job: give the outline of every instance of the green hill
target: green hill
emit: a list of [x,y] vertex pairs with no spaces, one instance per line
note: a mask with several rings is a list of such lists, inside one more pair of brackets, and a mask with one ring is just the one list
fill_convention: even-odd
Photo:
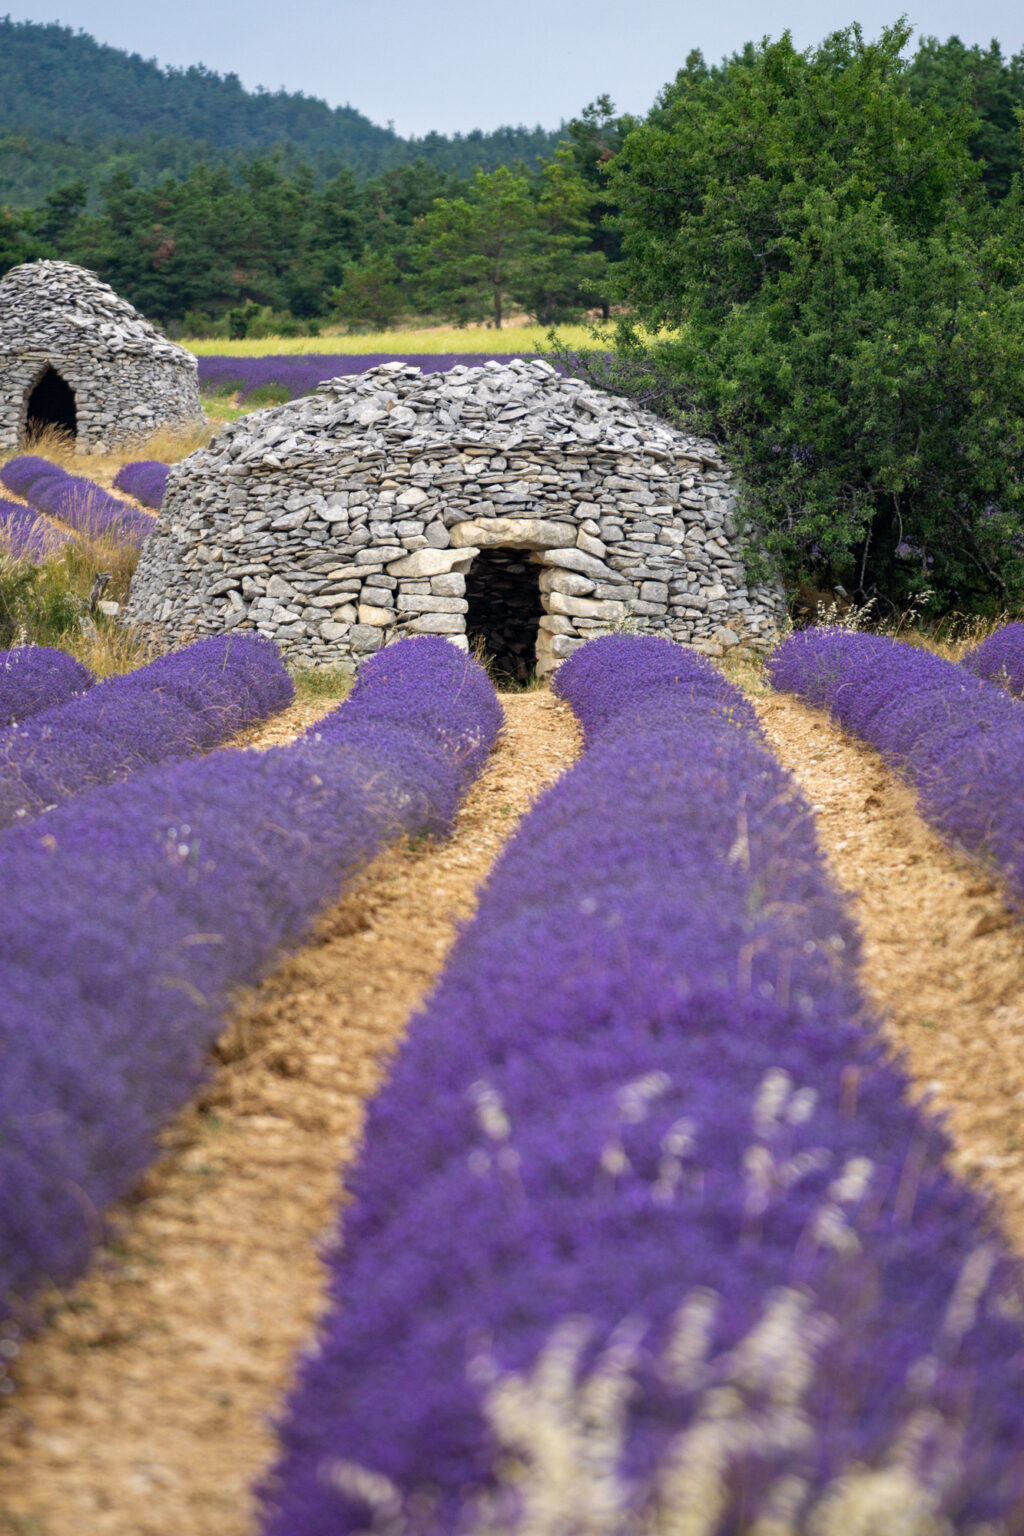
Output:
[[247,91],[235,75],[221,75],[200,65],[171,70],[61,25],[0,20],[0,199],[21,206],[37,204],[60,182],[81,178],[93,189],[115,168],[128,168],[145,184],[170,171],[179,176],[201,161],[236,165],[274,148],[288,167],[309,164],[323,181],[346,167],[361,180],[421,156],[439,169],[467,172],[550,154],[560,134],[539,128],[505,127],[486,133],[405,139],[349,106],[335,108],[302,93]]

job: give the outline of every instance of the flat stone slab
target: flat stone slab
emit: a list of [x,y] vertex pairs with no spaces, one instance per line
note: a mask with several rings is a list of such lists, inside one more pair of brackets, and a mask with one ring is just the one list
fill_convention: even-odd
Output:
[[452,546],[461,547],[472,545],[481,548],[503,547],[525,550],[533,550],[575,547],[577,540],[577,530],[574,524],[551,520],[504,517],[470,520],[456,525],[451,531]]

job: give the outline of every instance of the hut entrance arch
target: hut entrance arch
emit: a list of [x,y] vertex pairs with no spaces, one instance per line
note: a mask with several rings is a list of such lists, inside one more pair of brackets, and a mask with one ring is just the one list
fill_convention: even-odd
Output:
[[69,435],[73,441],[77,435],[77,411],[74,391],[68,383],[52,366],[48,366],[28,393],[26,405],[25,430],[25,440],[30,442],[48,428]]
[[496,676],[525,683],[536,669],[540,621],[546,611],[539,583],[542,567],[530,559],[528,549],[497,545],[483,548],[473,560],[465,577],[466,631],[470,646],[482,649]]

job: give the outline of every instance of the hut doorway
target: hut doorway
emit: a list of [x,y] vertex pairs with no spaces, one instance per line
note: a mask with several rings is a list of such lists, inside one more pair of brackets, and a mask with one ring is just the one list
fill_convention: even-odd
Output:
[[73,441],[77,433],[77,412],[74,392],[61,375],[51,365],[43,373],[28,396],[25,429],[26,440],[30,442],[48,428],[70,436]]
[[471,647],[481,646],[497,680],[526,683],[536,668],[536,647],[540,620],[545,611],[539,585],[541,567],[529,560],[527,551],[496,547],[483,550],[473,561],[466,578],[466,631]]

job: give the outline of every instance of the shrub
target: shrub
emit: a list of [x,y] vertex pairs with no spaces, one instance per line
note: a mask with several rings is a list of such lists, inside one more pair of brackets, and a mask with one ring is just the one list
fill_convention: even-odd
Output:
[[114,488],[122,491],[144,505],[158,512],[162,502],[170,469],[169,465],[157,460],[143,460],[130,462],[121,467],[114,479]]
[[31,455],[23,455],[12,459],[0,469],[0,482],[17,495],[23,496],[34,508],[51,516],[79,533],[94,538],[109,535],[126,542],[141,543],[155,527],[155,518],[132,507],[86,478],[69,474],[57,464]]
[[960,664],[978,676],[1000,684],[1017,697],[1024,696],[1024,623],[1014,622],[1003,626],[991,634],[961,657]]
[[637,320],[664,339],[625,346],[625,363],[644,389],[662,392],[662,405],[720,438],[741,475],[744,507],[755,546],[766,545],[794,580],[812,573],[901,607],[928,592],[932,606],[1012,606],[1024,592],[1022,375],[1024,371],[1024,271],[1020,198],[992,209],[969,145],[975,121],[969,110],[911,98],[901,54],[911,27],[903,21],[868,43],[854,25],[801,54],[787,33],[709,69],[697,53],[665,90],[646,122],[629,135],[610,169],[625,254],[622,291]]
[[212,636],[127,674],[106,680],[85,694],[34,714],[30,721],[0,733],[0,828],[33,815],[82,791],[126,776],[142,767],[204,751],[291,702],[294,687],[272,642],[254,636]]

